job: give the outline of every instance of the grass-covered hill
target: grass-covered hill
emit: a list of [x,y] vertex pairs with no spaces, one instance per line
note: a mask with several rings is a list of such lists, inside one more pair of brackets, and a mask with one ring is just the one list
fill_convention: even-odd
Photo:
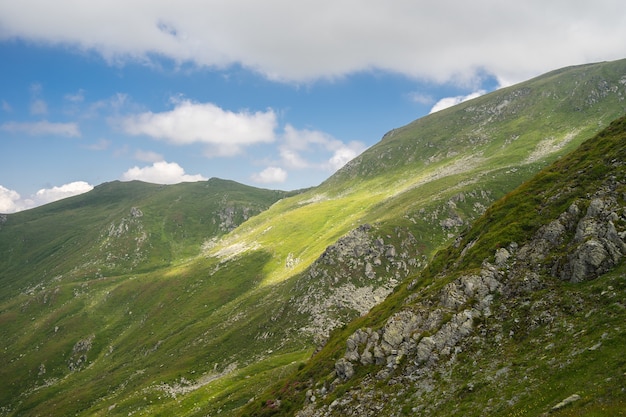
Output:
[[495,92],[432,115],[395,130],[318,187],[293,194],[252,188],[221,180],[172,186],[125,183],[107,183],[83,195],[24,212],[0,216],[0,361],[0,415],[180,415],[185,416],[238,415],[246,404],[259,405],[262,391],[273,382],[303,367],[309,356],[327,342],[329,335],[367,312],[417,276],[436,251],[448,246],[496,201],[626,112],[626,60],[568,68]]
[[449,247],[439,252],[425,270],[403,282],[394,293],[367,315],[335,332],[324,348],[305,365],[244,408],[243,415],[354,416],[390,416],[413,415],[446,416],[626,416],[626,262],[626,115],[612,123],[609,127],[495,203]]
[[259,189],[219,179],[212,179],[206,182],[188,183],[166,186],[137,182],[113,182],[100,185],[90,192],[76,197],[59,201],[39,208],[0,217],[0,275],[2,282],[0,301],[31,285],[37,286],[53,279],[86,279],[154,270],[199,253],[203,242],[227,233],[249,218],[265,210],[278,200],[289,195],[284,192]]

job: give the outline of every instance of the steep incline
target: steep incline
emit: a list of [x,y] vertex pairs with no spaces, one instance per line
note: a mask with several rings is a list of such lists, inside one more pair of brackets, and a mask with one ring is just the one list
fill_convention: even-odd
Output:
[[182,258],[198,255],[202,242],[226,234],[249,218],[265,210],[278,200],[291,194],[285,192],[259,189],[215,178],[205,182],[188,183],[166,186],[137,182],[114,182],[102,184],[88,193],[23,212],[2,216],[0,223],[0,300],[13,296],[29,287],[48,285],[50,281],[88,279],[106,276],[143,272],[165,267]]
[[438,416],[469,415],[586,415],[613,416],[626,414],[626,361],[622,352],[626,342],[626,265],[626,116],[493,205],[454,245],[439,253],[424,272],[412,279],[368,315],[333,336],[326,347],[289,380],[245,411],[253,415],[346,416],[394,416],[412,414]]
[[[481,214],[487,206],[563,154],[576,148],[583,140],[592,136],[626,111],[626,60],[563,69],[492,93],[423,118],[387,134],[383,140],[355,159],[321,185],[293,199],[285,200],[238,230],[237,234],[217,245],[213,253],[222,254],[230,246],[239,253],[246,248],[271,247],[275,260],[267,270],[268,282],[277,282],[303,271],[340,237],[363,224],[383,224],[411,228],[420,243],[422,254],[429,257]],[[299,260],[292,268],[283,268],[288,258]]]
[[[182,416],[235,415],[249,400],[255,405],[269,381],[276,381],[298,368],[333,335],[357,330],[343,325],[360,317],[389,296],[392,301],[406,292],[406,280],[417,275],[437,251],[455,241],[490,205],[626,111],[626,60],[564,69],[426,117],[394,131],[319,187],[291,195],[220,181],[162,187],[136,183],[107,183],[93,192],[27,212],[1,217],[0,233],[0,359],[5,365],[0,371],[0,415],[178,415]],[[345,351],[345,342],[333,337],[324,353],[331,370]],[[467,250],[464,259],[478,269],[486,255]],[[385,304],[373,312],[379,318],[387,317],[394,304]],[[379,331],[383,323],[365,325]],[[356,376],[366,369],[353,365]]]

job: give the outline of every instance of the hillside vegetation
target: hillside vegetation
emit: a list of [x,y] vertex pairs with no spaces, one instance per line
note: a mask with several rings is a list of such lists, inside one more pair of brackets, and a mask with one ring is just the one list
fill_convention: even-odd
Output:
[[[172,186],[131,183],[105,183],[89,193],[28,211],[0,217],[0,359],[6,364],[0,371],[0,415],[169,415],[196,416],[267,412],[294,413],[308,392],[288,386],[282,407],[271,407],[277,395],[262,394],[269,384],[298,372],[318,378],[318,371],[331,373],[345,350],[345,339],[360,327],[373,329],[401,307],[409,282],[417,292],[421,285],[420,272],[430,263],[426,275],[456,262],[452,248],[450,258],[432,255],[454,242],[477,218],[484,219],[491,204],[588,139],[626,111],[626,60],[564,69],[475,99],[396,129],[318,187],[293,193],[257,189],[222,180]],[[464,269],[481,269],[485,244],[465,249]],[[367,368],[355,368],[360,378],[368,373]],[[324,345],[315,362],[306,361]],[[493,244],[501,237],[486,234]],[[518,222],[519,232],[529,228]]]
[[439,252],[426,270],[403,283],[395,293],[366,316],[333,334],[327,345],[302,368],[245,409],[244,415],[348,416],[452,415],[534,416],[541,415],[570,416],[626,416],[626,360],[623,349],[626,344],[626,266],[623,261],[626,254],[626,117],[622,117],[574,152],[556,162],[493,205],[447,249]]

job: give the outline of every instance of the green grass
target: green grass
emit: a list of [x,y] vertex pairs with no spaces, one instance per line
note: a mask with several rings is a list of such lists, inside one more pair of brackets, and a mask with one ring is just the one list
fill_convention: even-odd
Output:
[[[626,298],[625,265],[599,279],[581,284],[570,284],[542,274],[545,289],[497,299],[492,309],[494,316],[481,319],[480,326],[488,333],[469,342],[457,360],[450,365],[443,362],[430,377],[446,385],[429,394],[428,400],[411,402],[411,395],[422,396],[416,391],[403,393],[407,412],[419,403],[428,415],[481,415],[488,411],[489,415],[514,416],[542,415],[569,395],[581,395],[581,400],[554,412],[555,415],[621,415],[625,401],[626,363],[622,352],[626,337],[623,328],[626,312],[622,301]],[[539,228],[557,217],[575,201],[587,198],[613,177],[624,181],[624,162],[626,158],[626,117],[622,117],[574,152],[564,157],[497,202],[476,222],[459,243],[440,252],[410,288],[407,281],[367,315],[334,332],[325,347],[288,379],[266,391],[261,401],[246,407],[242,415],[291,415],[291,411],[266,406],[276,400],[303,405],[306,390],[335,378],[332,373],[335,362],[345,354],[345,340],[359,328],[379,329],[387,319],[406,305],[406,297],[412,293],[420,295],[411,303],[424,306],[437,302],[437,291],[461,274],[477,271],[485,260],[493,261],[494,250],[514,242],[523,245]],[[323,402],[327,404],[356,388],[378,370],[357,366],[357,373],[350,381],[340,384]],[[376,392],[391,395],[400,388],[381,380]],[[470,242],[475,242],[471,249],[463,250]],[[624,224],[617,224],[618,230],[623,230]]]
[[[318,187],[292,193],[252,188],[221,179],[166,187],[135,182],[102,184],[90,193],[10,216],[0,227],[0,359],[5,365],[0,371],[0,415],[129,415],[203,415],[208,414],[237,415],[248,407],[268,411],[266,403],[280,393],[285,408],[294,411],[304,397],[303,384],[313,378],[327,378],[335,360],[345,351],[344,339],[360,326],[381,327],[387,317],[401,307],[405,296],[434,282],[440,267],[453,264],[459,248],[443,249],[482,214],[482,210],[590,136],[625,110],[616,94],[590,104],[584,100],[604,80],[618,84],[626,62],[577,68],[529,81],[427,117],[398,129]],[[370,314],[335,330],[326,347],[304,366],[300,366],[315,348],[312,337],[298,332],[311,318],[296,311],[308,286],[307,269],[337,239],[364,223],[372,224],[371,238],[381,237],[398,247],[408,232],[414,236],[420,256],[427,260],[441,250],[431,267],[411,291],[405,282]],[[505,243],[540,225],[536,219],[525,219],[516,208],[538,209],[532,192],[507,196],[509,214],[484,214],[481,232],[466,232],[464,243],[477,238],[483,242],[465,256],[463,268],[474,268],[484,255],[479,249]],[[236,362],[238,368],[207,384],[173,398],[154,390],[155,386],[180,384],[182,378],[196,385],[202,376],[220,373]],[[546,137],[560,138],[577,131],[568,145],[529,164],[527,159]],[[444,229],[442,222],[453,215],[463,219],[463,225]],[[259,393],[271,383],[284,379],[272,396]],[[92,340],[89,351],[72,351],[80,340]],[[357,271],[346,280],[361,285],[369,284]],[[594,175],[602,175],[601,166],[587,168],[583,159],[577,163]],[[537,187],[551,183],[554,174],[547,170]],[[68,368],[84,354],[87,359],[75,372]],[[247,249],[229,258],[223,255],[228,248]],[[355,311],[337,311],[337,317],[355,317]],[[141,209],[143,217],[131,217],[131,206]],[[506,99],[510,102],[501,113],[494,112]],[[231,211],[234,230],[223,218]],[[351,271],[348,264],[336,266],[338,272]],[[290,268],[285,264],[289,256],[298,261]],[[611,155],[610,145],[596,153]],[[381,270],[377,272],[381,280],[391,278]],[[489,223],[511,226],[506,231]]]

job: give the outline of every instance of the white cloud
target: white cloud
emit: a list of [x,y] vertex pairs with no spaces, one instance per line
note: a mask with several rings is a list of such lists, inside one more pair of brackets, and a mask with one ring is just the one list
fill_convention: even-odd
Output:
[[80,137],[81,135],[79,127],[76,123],[56,123],[50,122],[43,120],[45,121],[33,122],[7,122],[0,125],[0,129],[8,132],[17,133],[22,133],[35,136],[46,135],[51,135],[73,137]]
[[176,101],[176,106],[173,110],[159,113],[147,112],[127,117],[121,120],[121,126],[124,131],[133,135],[145,135],[179,145],[183,145],[195,143],[204,143],[212,146],[220,156],[233,155],[239,153],[242,147],[257,143],[267,143],[275,141],[274,130],[276,126],[276,114],[271,109],[264,112],[250,112],[244,111],[236,113],[224,110],[212,103],[195,103],[188,100]]
[[66,198],[85,193],[93,189],[93,186],[83,181],[78,181],[59,186],[55,186],[51,188],[41,189],[35,194],[27,198],[23,198],[18,192],[6,188],[0,185],[0,213],[12,213],[36,207]]
[[92,190],[93,186],[83,181],[78,181],[46,189],[40,189],[34,196],[34,201],[37,206],[60,200],[66,198],[85,193]]
[[141,181],[159,184],[174,184],[182,182],[194,182],[207,180],[208,179],[199,174],[195,175],[190,175],[185,173],[184,169],[175,162],[169,163],[165,161],[159,161],[152,164],[153,165],[140,168],[136,166],[126,171],[122,176],[123,181],[139,180]]
[[288,168],[302,169],[311,167],[315,164],[306,160],[302,155],[305,151],[310,154],[320,150],[328,151],[330,147],[339,142],[329,134],[320,131],[307,129],[295,129],[292,125],[286,124],[282,138],[283,142],[279,150],[282,161]]
[[479,91],[475,92],[468,95],[462,96],[449,97],[441,99],[431,108],[430,113],[434,113],[441,110],[454,106],[458,104],[481,96],[487,92],[484,89]]
[[271,166],[258,173],[254,173],[251,177],[252,181],[263,184],[282,183],[286,181],[288,174],[283,168]]
[[82,6],[71,0],[21,0],[0,2],[0,39],[17,38],[96,50],[112,63],[122,63],[128,59],[149,63],[154,56],[168,57],[180,63],[188,61],[201,66],[222,67],[238,63],[276,80],[306,81],[324,77],[336,77],[364,70],[379,69],[437,81],[467,80],[481,70],[513,82],[559,67],[586,62],[623,58],[626,33],[622,0],[573,1],[568,0],[508,2],[481,0],[469,2],[429,2],[410,0],[383,1],[288,0],[201,2],[194,0],[134,2],[111,0]]
[[[283,163],[290,168],[300,169],[313,167],[334,172],[367,148],[363,143],[356,141],[347,144],[339,140],[324,132],[307,129],[297,129],[289,124],[285,126],[283,137],[283,143],[280,147],[280,153]],[[302,154],[306,154],[318,160],[320,155],[331,155],[320,162],[313,162],[305,158]]]
[[352,142],[346,146],[342,144],[339,148],[335,149],[333,156],[328,160],[327,166],[332,172],[336,171],[344,166],[344,165],[364,151],[366,148],[362,143],[358,142]]
[[12,107],[9,103],[4,100],[2,100],[2,110],[8,113],[10,113],[13,111]]
[[11,213],[25,209],[24,208],[24,203],[21,198],[20,194],[13,190],[8,189],[1,185],[0,186],[0,213]]
[[280,156],[283,163],[286,166],[290,168],[300,169],[304,169],[310,167],[311,163],[306,160],[301,156],[299,152],[293,149],[284,146],[279,149]]

